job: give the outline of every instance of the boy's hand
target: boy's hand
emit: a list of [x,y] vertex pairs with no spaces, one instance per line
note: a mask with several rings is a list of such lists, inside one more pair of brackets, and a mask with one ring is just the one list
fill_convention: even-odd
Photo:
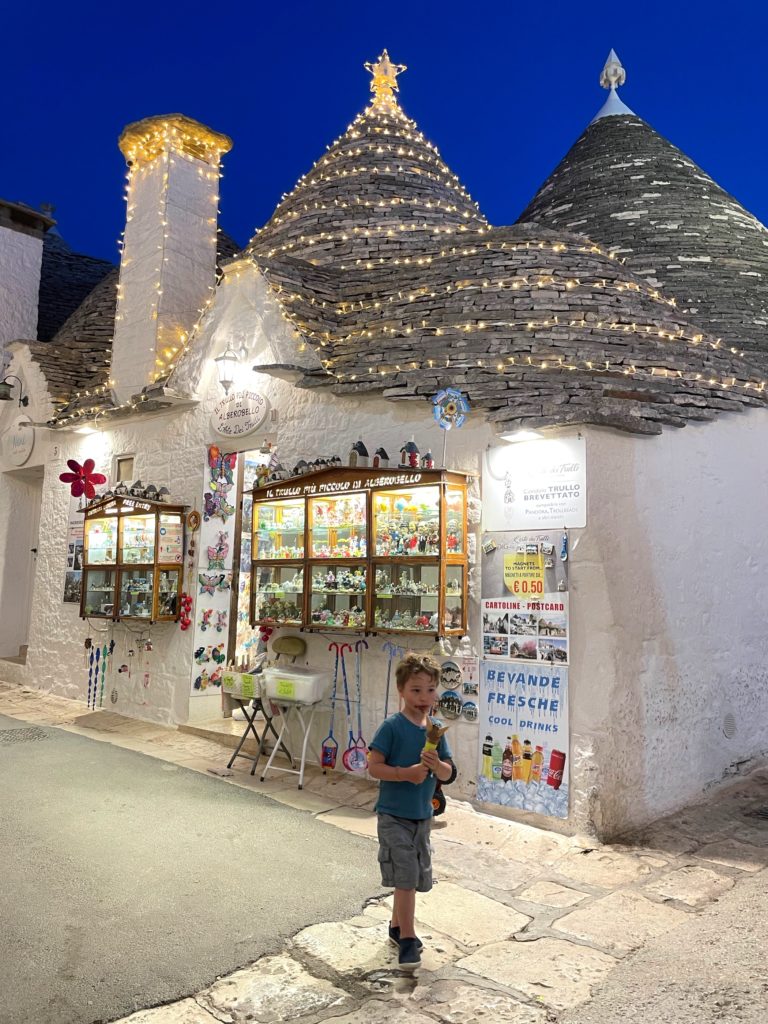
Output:
[[421,761],[427,768],[433,772],[436,772],[440,764],[440,760],[437,750],[426,750],[421,752]]
[[422,783],[426,778],[429,770],[426,764],[422,763],[418,763],[409,767],[401,768],[399,773],[401,781],[406,781],[418,785]]

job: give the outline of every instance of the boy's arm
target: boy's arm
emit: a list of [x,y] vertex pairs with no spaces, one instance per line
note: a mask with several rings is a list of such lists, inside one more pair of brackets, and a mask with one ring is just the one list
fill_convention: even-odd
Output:
[[368,771],[373,778],[390,782],[410,782],[414,784],[420,784],[426,778],[428,770],[426,764],[420,763],[406,767],[388,765],[383,753],[373,747],[369,751],[368,760]]
[[433,772],[439,781],[443,782],[447,782],[452,779],[453,769],[452,763],[448,760],[441,760],[437,750],[431,751],[423,751],[421,756],[422,762],[427,768]]

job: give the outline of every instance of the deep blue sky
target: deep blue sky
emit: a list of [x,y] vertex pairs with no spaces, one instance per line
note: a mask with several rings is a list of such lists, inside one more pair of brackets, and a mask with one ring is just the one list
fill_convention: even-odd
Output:
[[116,240],[124,224],[123,161],[115,143],[124,124],[149,115],[180,111],[232,136],[235,144],[224,165],[221,225],[242,244],[267,220],[278,201],[367,103],[369,77],[361,66],[387,47],[393,60],[409,66],[400,79],[400,103],[437,147],[493,224],[511,223],[605,100],[597,77],[613,45],[629,73],[622,100],[683,150],[763,221],[768,221],[767,6],[760,0],[732,3],[620,0],[522,3],[511,0],[475,3],[365,0],[208,2],[43,3],[21,1],[4,11],[3,54],[0,63],[0,196],[33,204],[52,202],[62,235],[76,250],[116,260]]

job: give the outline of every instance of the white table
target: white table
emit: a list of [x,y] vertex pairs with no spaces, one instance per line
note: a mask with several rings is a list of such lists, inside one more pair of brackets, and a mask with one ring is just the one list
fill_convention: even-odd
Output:
[[[264,781],[269,770],[279,771],[299,775],[298,790],[303,789],[306,758],[309,749],[314,754],[320,764],[320,755],[310,744],[310,734],[316,710],[321,701],[309,703],[286,701],[270,697],[265,699],[280,708],[282,724],[276,741],[259,781]],[[276,754],[283,743],[286,731],[292,721],[297,723],[302,733],[302,745],[299,769],[276,766],[273,763]]]

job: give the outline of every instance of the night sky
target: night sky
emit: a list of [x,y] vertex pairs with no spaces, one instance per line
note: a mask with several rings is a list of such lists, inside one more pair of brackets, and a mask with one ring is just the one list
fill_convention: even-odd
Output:
[[392,60],[409,66],[399,80],[401,106],[434,144],[494,225],[511,224],[607,98],[597,81],[610,47],[615,48],[629,75],[620,97],[636,113],[683,150],[762,221],[768,221],[766,176],[768,6],[761,2],[581,2],[378,2],[239,2],[72,3],[19,2],[4,10],[1,85],[0,197],[35,205],[52,202],[61,234],[75,250],[116,261],[116,241],[124,223],[124,161],[115,143],[123,125],[153,114],[181,112],[233,137],[234,148],[224,161],[220,225],[242,245],[268,219],[279,200],[369,102],[369,76],[361,67],[387,47]]

